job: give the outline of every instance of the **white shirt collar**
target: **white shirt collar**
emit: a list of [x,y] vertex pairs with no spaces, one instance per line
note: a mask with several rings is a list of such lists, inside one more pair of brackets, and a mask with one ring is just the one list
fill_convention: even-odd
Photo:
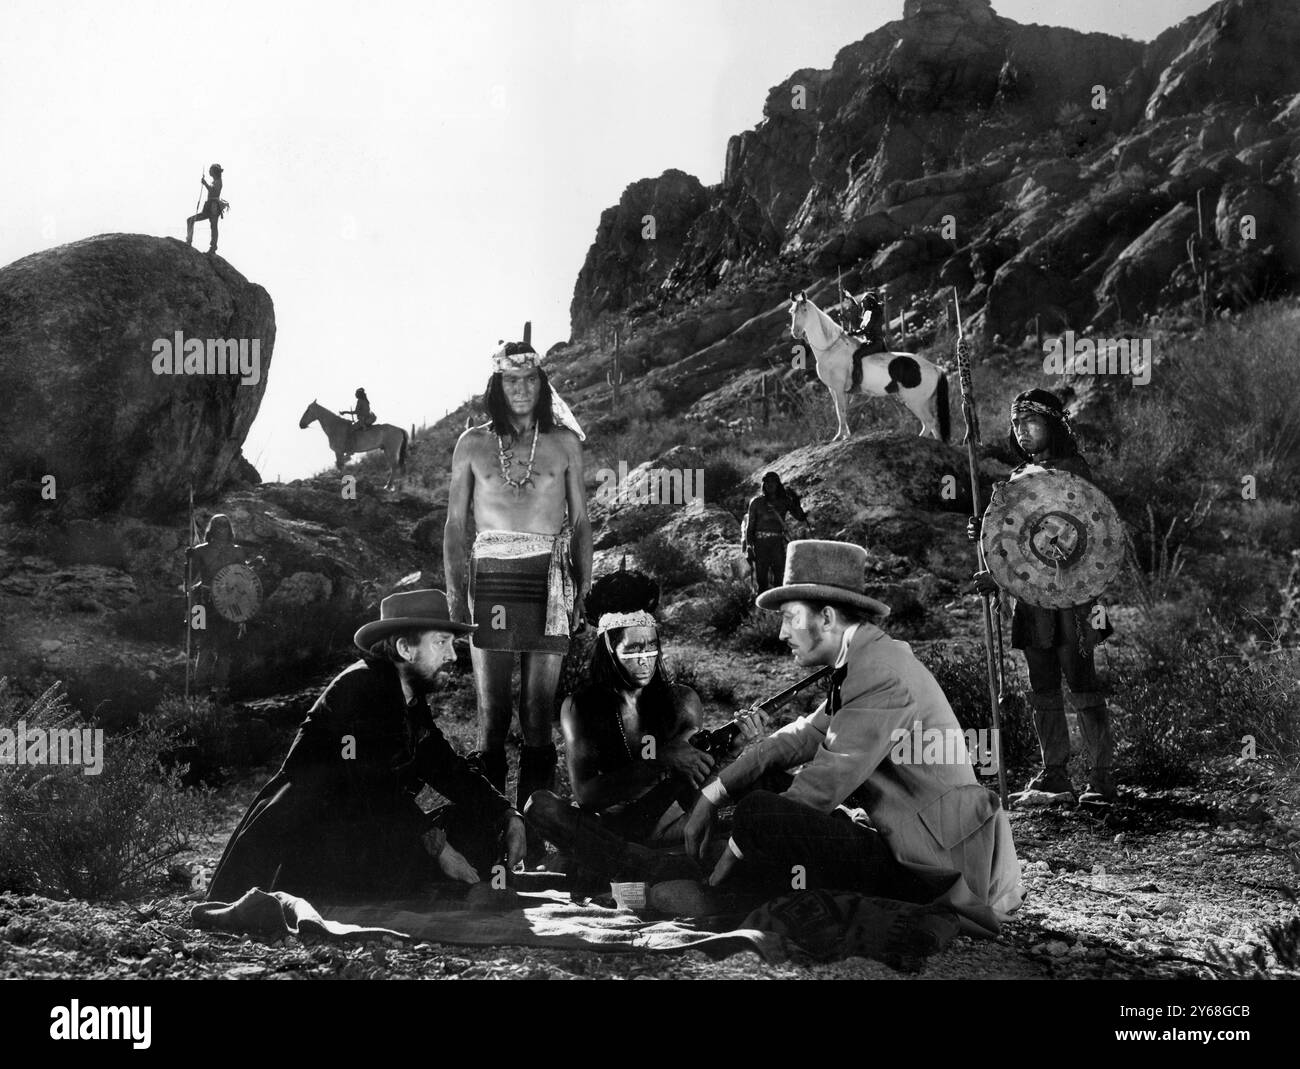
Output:
[[837,668],[844,666],[847,662],[849,646],[861,625],[854,623],[846,627],[843,637],[841,649],[839,656],[833,667]]

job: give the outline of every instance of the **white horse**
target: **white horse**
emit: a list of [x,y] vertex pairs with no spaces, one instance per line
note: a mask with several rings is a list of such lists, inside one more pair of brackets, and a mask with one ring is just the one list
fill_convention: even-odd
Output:
[[853,353],[862,343],[847,333],[801,291],[791,296],[791,332],[794,338],[806,341],[815,356],[817,376],[832,394],[838,425],[833,441],[846,440],[852,435],[847,421],[848,393],[896,397],[921,420],[921,437],[928,433],[946,443],[950,438],[950,420],[946,374],[932,362],[920,356],[904,352],[881,352],[864,355],[861,360],[861,383],[853,387]]
[[389,464],[389,477],[383,489],[391,489],[397,476],[404,473],[408,453],[409,437],[405,429],[389,424],[376,424],[363,429],[355,429],[350,421],[332,412],[313,399],[300,419],[300,429],[304,429],[318,420],[336,457],[336,468],[341,470],[347,457],[353,454],[382,449]]

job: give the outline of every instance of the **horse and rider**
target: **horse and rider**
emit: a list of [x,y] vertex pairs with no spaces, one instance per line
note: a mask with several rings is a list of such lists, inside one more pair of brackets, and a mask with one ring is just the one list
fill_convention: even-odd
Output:
[[847,418],[848,395],[894,396],[921,420],[921,432],[947,442],[950,430],[947,378],[943,370],[925,357],[911,353],[886,351],[878,323],[878,306],[873,293],[851,299],[853,308],[865,317],[861,335],[853,335],[817,306],[804,292],[790,295],[791,336],[805,342],[815,358],[816,374],[832,395],[838,427],[834,440],[846,440],[851,436]]
[[[336,468],[341,470],[347,458],[353,454],[382,449],[389,464],[389,476],[384,488],[391,489],[397,477],[404,472],[410,446],[408,433],[402,428],[389,424],[377,423],[364,389],[359,387],[355,393],[356,402],[352,410],[343,410],[338,415],[313,400],[302,415],[299,425],[302,430],[314,422],[319,422],[336,457]],[[352,421],[345,419],[346,414],[354,416]]]

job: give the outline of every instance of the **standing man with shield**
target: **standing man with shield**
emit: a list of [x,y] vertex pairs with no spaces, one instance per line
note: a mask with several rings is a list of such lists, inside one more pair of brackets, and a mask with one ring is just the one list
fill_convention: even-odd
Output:
[[218,697],[224,697],[229,688],[230,671],[246,624],[260,608],[262,592],[260,581],[249,564],[248,550],[235,542],[232,522],[226,514],[214,514],[206,526],[202,543],[187,550],[187,574],[198,573],[190,592],[198,595],[201,614],[197,622],[192,615],[190,626],[199,633],[199,651],[195,683],[201,687],[207,683]]
[[1024,652],[1029,672],[1034,722],[1044,765],[1024,790],[1051,795],[1074,794],[1067,769],[1070,747],[1061,681],[1068,683],[1089,761],[1089,781],[1078,801],[1085,803],[1113,802],[1117,793],[1113,775],[1113,743],[1107,706],[1096,676],[1092,651],[1114,631],[1095,598],[1118,571],[1122,556],[1122,534],[1113,505],[1092,483],[1091,469],[1080,453],[1062,401],[1046,390],[1034,389],[1019,394],[1012,403],[1009,446],[1024,461],[995,492],[983,520],[972,516],[967,537],[983,537],[985,568],[975,574],[976,590],[985,595],[1004,589],[1015,596],[1011,646]]

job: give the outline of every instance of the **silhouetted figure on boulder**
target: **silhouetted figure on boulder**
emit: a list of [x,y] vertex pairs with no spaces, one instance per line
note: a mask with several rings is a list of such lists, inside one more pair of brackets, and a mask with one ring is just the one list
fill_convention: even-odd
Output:
[[208,252],[215,253],[218,240],[218,221],[224,214],[228,207],[228,203],[220,198],[223,183],[222,168],[219,164],[213,164],[209,169],[209,173],[213,180],[211,183],[201,177],[201,181],[207,192],[207,198],[201,210],[187,219],[187,243],[192,245],[194,224],[205,219],[210,222],[211,234],[211,243]]

